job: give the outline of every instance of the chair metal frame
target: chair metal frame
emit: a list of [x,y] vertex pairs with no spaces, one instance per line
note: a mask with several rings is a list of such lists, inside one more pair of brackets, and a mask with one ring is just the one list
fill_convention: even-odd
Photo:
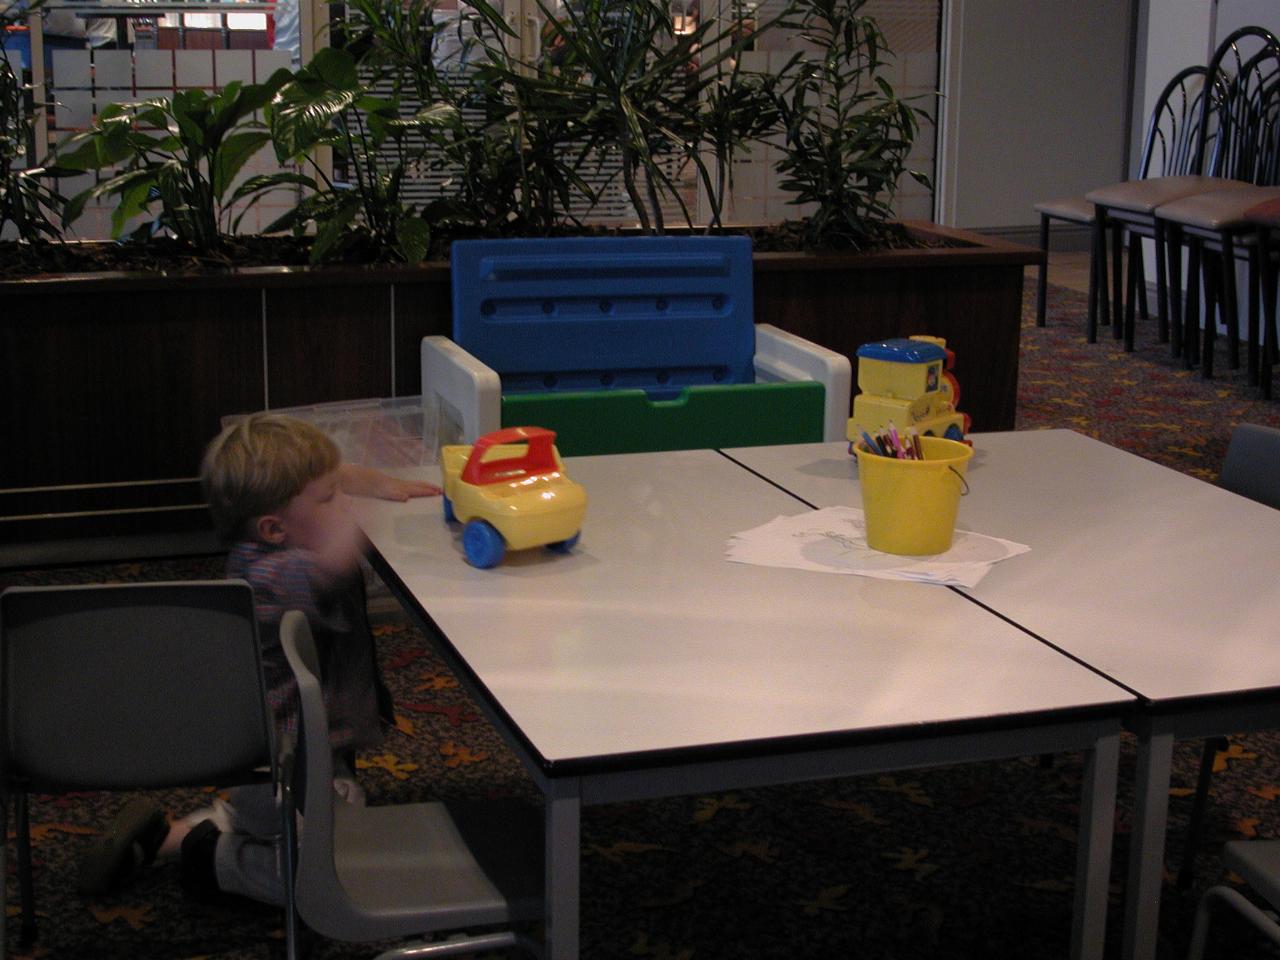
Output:
[[[267,705],[252,589],[243,579],[9,588],[0,593],[0,813],[7,829],[10,800],[15,808],[18,873],[22,905],[21,940],[28,944],[35,935],[27,794],[90,790],[123,791],[275,781],[278,768],[271,713]],[[285,931],[287,957],[296,957],[291,863],[286,862]],[[292,849],[293,820],[281,810],[286,857]],[[0,956],[4,955],[4,928],[0,925]],[[0,874],[4,868],[5,848],[0,846]],[[3,916],[4,894],[0,889],[0,912]]]
[[[1087,335],[1089,342],[1096,342],[1098,326],[1111,324],[1115,339],[1125,338],[1127,350],[1133,347],[1133,309],[1135,292],[1141,293],[1145,304],[1145,277],[1142,265],[1140,236],[1155,236],[1155,224],[1147,231],[1141,221],[1128,218],[1120,211],[1094,207],[1092,261],[1098,272],[1096,300],[1090,300]],[[1192,172],[1193,159],[1203,148],[1201,133],[1203,119],[1204,79],[1209,73],[1206,67],[1195,65],[1183,69],[1173,76],[1160,93],[1149,119],[1138,169],[1138,180],[1150,179],[1155,168],[1157,177],[1180,176]],[[1157,313],[1161,342],[1169,338],[1167,292],[1162,263],[1157,259]],[[1122,254],[1126,230],[1129,234],[1129,271],[1128,298],[1121,292]],[[1106,232],[1111,231],[1111,295],[1108,289]]]
[[1277,285],[1280,281],[1280,245],[1273,225],[1266,222],[1255,222],[1257,254],[1259,266],[1256,276],[1262,308],[1259,353],[1258,385],[1261,398],[1270,400],[1272,396],[1272,368],[1277,359],[1280,346],[1280,333],[1277,329]]
[[[1223,861],[1226,868],[1239,874],[1249,885],[1275,908],[1280,908],[1280,840],[1248,840],[1228,842],[1223,849]],[[1273,912],[1264,910],[1234,888],[1224,885],[1214,885],[1201,896],[1197,907],[1188,954],[1188,960],[1201,960],[1206,946],[1212,907],[1215,902],[1232,907],[1273,943],[1280,944],[1280,926]]]

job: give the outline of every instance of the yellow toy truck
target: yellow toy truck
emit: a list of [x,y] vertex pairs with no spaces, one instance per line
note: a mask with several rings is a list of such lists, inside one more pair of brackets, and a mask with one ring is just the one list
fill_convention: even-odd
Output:
[[568,478],[554,444],[555,432],[539,427],[510,427],[481,436],[473,445],[446,445],[440,450],[443,481],[443,512],[446,522],[463,522],[462,547],[469,563],[484,570],[500,563],[508,549],[519,550],[544,545],[558,552],[569,552],[577,543],[586,507],[586,490]]
[[959,401],[959,385],[951,371],[955,354],[946,348],[944,339],[922,335],[867,343],[857,349],[859,392],[854,401],[852,418],[848,421],[847,436],[852,442],[860,439],[863,432],[873,436],[883,433],[891,422],[901,432],[913,427],[922,435],[962,441],[969,428],[971,418],[955,409]]

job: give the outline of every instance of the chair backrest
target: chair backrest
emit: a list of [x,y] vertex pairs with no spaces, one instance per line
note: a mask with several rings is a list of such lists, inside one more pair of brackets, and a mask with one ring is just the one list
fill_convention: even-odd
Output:
[[162,788],[183,785],[249,782],[256,767],[273,765],[272,725],[267,708],[251,587],[246,582],[225,580],[78,586],[12,587],[0,594],[0,718],[3,748],[0,758],[5,783],[31,790]]
[[1221,125],[1214,144],[1211,169],[1216,175],[1263,185],[1273,185],[1275,176],[1275,139],[1277,128],[1276,117],[1280,104],[1280,44],[1265,46],[1238,68],[1227,89],[1221,113]]
[[[1237,171],[1247,167],[1250,159],[1233,146],[1233,139],[1247,139],[1247,133],[1241,132],[1239,120],[1231,121],[1231,114],[1255,94],[1256,84],[1267,72],[1260,67],[1268,52],[1280,49],[1280,41],[1267,29],[1256,26],[1246,26],[1235,31],[1221,42],[1207,66],[1206,83],[1207,95],[1202,98],[1198,146],[1192,158],[1190,173],[1235,178]],[[1234,128],[1233,136],[1222,136]]]
[[755,343],[751,243],[746,236],[716,237],[610,237],[459,241],[452,246],[453,341],[499,374],[503,393],[641,388],[656,398],[676,395],[684,386],[753,383]]
[[1207,67],[1191,66],[1182,70],[1171,79],[1159,96],[1150,116],[1138,173],[1139,178],[1182,175],[1190,172],[1193,159],[1200,148],[1199,135]]
[[1227,489],[1280,510],[1280,429],[1255,424],[1241,423],[1233,431],[1220,476],[1220,485]]
[[348,899],[337,873],[334,851],[333,765],[327,712],[320,680],[320,666],[309,624],[301,612],[294,610],[285,613],[280,626],[281,645],[296,681],[300,707],[299,736],[295,785],[300,776],[303,786],[300,806],[305,816],[305,837],[299,846],[296,869],[295,902],[302,918],[329,916],[340,926],[342,920],[331,916],[345,909]]

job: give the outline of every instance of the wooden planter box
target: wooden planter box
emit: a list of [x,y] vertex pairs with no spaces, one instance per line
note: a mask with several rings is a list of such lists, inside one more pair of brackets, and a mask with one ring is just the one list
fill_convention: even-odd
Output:
[[[449,269],[445,263],[411,267],[261,268],[195,275],[89,274],[0,282],[0,366],[5,415],[0,424],[0,546],[60,538],[200,529],[207,525],[196,478],[201,452],[226,414],[331,401],[420,394],[419,345],[422,336],[451,332]],[[942,234],[961,245],[859,255],[757,254],[755,258],[755,315],[849,356],[868,340],[919,333],[943,336],[956,354],[962,408],[978,430],[1011,429],[1014,424],[1023,269],[1043,256],[1033,249],[923,224],[910,224],[913,230]]]

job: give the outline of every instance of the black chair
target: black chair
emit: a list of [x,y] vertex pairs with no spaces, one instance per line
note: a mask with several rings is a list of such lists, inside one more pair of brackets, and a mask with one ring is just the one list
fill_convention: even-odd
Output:
[[[1142,181],[1152,176],[1166,177],[1185,172],[1188,166],[1200,113],[1200,101],[1206,67],[1192,66],[1182,70],[1171,79],[1159,96],[1149,118],[1137,178]],[[1095,223],[1096,208],[1086,196],[1062,198],[1036,203],[1035,209],[1040,215],[1040,247],[1047,257],[1050,221],[1057,220],[1091,226]],[[1106,295],[1106,264],[1097,258],[1096,244],[1090,262],[1089,289],[1089,342],[1095,341],[1099,307],[1105,317],[1114,314],[1118,325],[1120,308],[1118,303],[1113,313],[1109,304],[1095,299]],[[1145,282],[1140,258],[1132,254],[1137,238],[1131,241],[1130,291],[1137,290],[1144,320],[1148,314]],[[1046,265],[1039,268],[1037,291],[1037,326],[1045,324]],[[1113,224],[1113,244],[1118,245],[1121,241],[1119,224]],[[1158,307],[1163,337],[1166,313],[1161,303]],[[1116,337],[1120,336],[1120,327],[1116,325]]]
[[[1183,358],[1188,369],[1195,364],[1197,352],[1204,377],[1212,377],[1217,308],[1229,334],[1229,364],[1236,369],[1240,362],[1238,315],[1235,275],[1236,257],[1242,252],[1248,260],[1250,275],[1248,306],[1248,379],[1257,383],[1259,358],[1259,312],[1257,274],[1260,268],[1253,224],[1245,216],[1250,207],[1280,196],[1280,69],[1280,43],[1269,44],[1236,69],[1223,95],[1222,124],[1215,142],[1211,167],[1215,174],[1247,186],[1192,195],[1161,206],[1155,212],[1157,225],[1162,225],[1167,248],[1157,255],[1167,257],[1174,326],[1184,325]],[[1196,350],[1200,332],[1198,270],[1203,272],[1206,311],[1203,329],[1203,345]],[[1188,286],[1185,310],[1181,309],[1181,249],[1188,248]]]
[[[88,790],[121,791],[273,781],[276,769],[272,718],[266,703],[252,591],[245,581],[188,581],[138,584],[8,588],[0,596],[0,712],[3,734],[0,756],[0,797],[6,829],[10,802],[14,803],[23,942],[35,937],[27,794]],[[291,881],[286,881],[285,944],[290,960],[297,955]],[[282,832],[292,838],[293,818],[282,809]],[[0,956],[4,955],[4,929],[0,925]],[[4,916],[4,893],[0,886],[0,916]],[[4,849],[0,846],[0,872],[4,866]]]
[[299,915],[313,931],[337,940],[355,943],[447,933],[447,939],[425,942],[417,938],[379,954],[379,960],[452,956],[515,947],[538,955],[540,945],[519,928],[543,919],[543,834],[539,810],[506,804],[459,805],[434,802],[366,807],[335,800],[326,708],[320,684],[318,660],[307,619],[298,611],[289,611],[281,621],[281,643],[298,685],[301,714],[300,755],[304,786],[294,792],[303,802],[304,826],[296,859],[296,902]]
[[[1047,278],[1047,264],[1051,222],[1055,220],[1092,227],[1094,219],[1094,207],[1082,196],[1072,196],[1035,203],[1034,210],[1040,215],[1039,246],[1046,259],[1038,267],[1036,311],[1036,325],[1042,327],[1046,325]],[[1088,301],[1092,309],[1097,292],[1098,264],[1090,259]]]
[[1251,290],[1251,295],[1258,295],[1262,306],[1261,334],[1259,347],[1260,359],[1258,378],[1260,394],[1265,399],[1270,399],[1272,394],[1272,367],[1280,357],[1280,332],[1277,328],[1277,284],[1280,280],[1280,200],[1269,200],[1246,211],[1245,218],[1253,225],[1256,232],[1257,255],[1259,267],[1256,275],[1257,291]]
[[[1209,154],[1224,123],[1227,95],[1237,71],[1232,68],[1243,64],[1259,50],[1277,44],[1271,32],[1260,27],[1245,27],[1232,33],[1219,46],[1206,69],[1197,118],[1188,113],[1187,149],[1180,149],[1177,155],[1185,159],[1186,167],[1182,172],[1141,180],[1126,181],[1091,191],[1086,197],[1095,204],[1094,257],[1105,263],[1108,230],[1153,237],[1157,252],[1165,248],[1163,229],[1154,216],[1157,208],[1192,195],[1249,185],[1220,176],[1209,164],[1214,157],[1225,163],[1228,156],[1223,152]],[[1162,256],[1157,256],[1157,285],[1158,307],[1163,318],[1168,308],[1168,278]],[[1117,312],[1121,300],[1122,247],[1118,241],[1112,248],[1113,287]],[[1167,331],[1175,356],[1183,352],[1182,336],[1177,324],[1170,323]],[[1112,324],[1116,338],[1124,336],[1124,323],[1116,312]],[[1090,341],[1096,339],[1096,317],[1090,319]],[[1099,296],[1100,307],[1107,309],[1107,299]],[[1132,349],[1131,337],[1126,337],[1126,347]]]

